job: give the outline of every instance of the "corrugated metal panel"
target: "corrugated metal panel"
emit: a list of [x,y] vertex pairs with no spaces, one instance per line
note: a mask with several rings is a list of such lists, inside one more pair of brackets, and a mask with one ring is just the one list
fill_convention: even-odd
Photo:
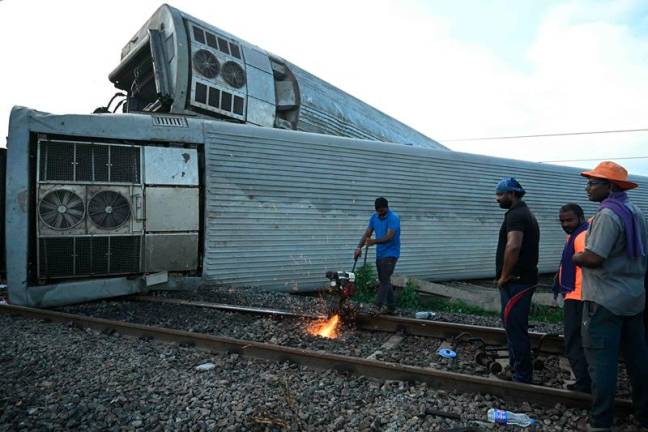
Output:
[[5,248],[6,248],[5,231],[5,196],[6,174],[6,148],[0,148],[0,276],[4,277],[6,273]]
[[[350,269],[352,251],[367,224],[376,196],[386,196],[390,201],[390,207],[400,215],[402,227],[402,255],[396,269],[398,273],[436,280],[494,276],[494,262],[498,231],[505,211],[495,203],[494,186],[503,175],[514,175],[528,191],[526,201],[538,219],[541,229],[540,271],[555,271],[565,238],[556,216],[561,204],[577,201],[591,216],[597,207],[587,201],[584,191],[585,182],[576,169],[427,149],[280,131],[237,128],[236,133],[212,123],[205,123],[207,203],[204,270],[206,278],[240,286],[255,286],[274,289],[311,289],[323,286],[325,270]],[[648,192],[640,189],[632,194],[633,200],[648,214]],[[639,181],[648,186],[644,178]]]
[[297,126],[297,130],[315,133],[321,133],[339,136],[406,144],[419,147],[437,149],[446,149],[443,145],[378,110],[292,64],[288,64],[299,85],[300,101],[299,120]]

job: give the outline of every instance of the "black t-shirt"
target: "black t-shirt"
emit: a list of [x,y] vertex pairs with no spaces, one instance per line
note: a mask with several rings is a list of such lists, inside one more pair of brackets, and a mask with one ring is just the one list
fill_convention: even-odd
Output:
[[538,225],[535,217],[523,201],[520,201],[505,213],[504,220],[500,229],[496,260],[496,268],[497,280],[501,275],[504,259],[504,253],[507,241],[507,234],[511,231],[521,231],[523,234],[523,240],[517,264],[515,266],[511,275],[515,282],[536,284],[538,280],[538,274],[539,240],[540,234]]

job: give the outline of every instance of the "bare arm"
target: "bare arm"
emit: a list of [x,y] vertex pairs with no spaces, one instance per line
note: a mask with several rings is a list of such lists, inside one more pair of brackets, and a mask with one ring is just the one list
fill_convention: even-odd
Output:
[[371,228],[367,228],[360,240],[358,244],[358,245],[354,251],[354,256],[356,259],[360,256],[362,252],[362,248],[367,242],[371,240],[370,238],[373,233],[373,229]]
[[373,233],[373,229],[371,228],[367,228],[360,240],[358,244],[357,248],[360,249],[365,245],[368,239],[370,239],[370,238]]
[[395,231],[391,229],[388,229],[387,233],[382,237],[378,239],[373,240],[369,237],[366,241],[366,244],[370,246],[376,244],[386,243],[390,241],[394,237],[395,233]]
[[524,235],[522,231],[509,231],[507,235],[507,241],[504,253],[504,258],[502,271],[499,279],[496,285],[500,288],[511,279],[511,274],[518,261]]
[[598,268],[602,266],[605,259],[602,257],[589,250],[585,250],[584,252],[580,253],[574,254],[572,260],[574,264],[581,267],[592,268]]

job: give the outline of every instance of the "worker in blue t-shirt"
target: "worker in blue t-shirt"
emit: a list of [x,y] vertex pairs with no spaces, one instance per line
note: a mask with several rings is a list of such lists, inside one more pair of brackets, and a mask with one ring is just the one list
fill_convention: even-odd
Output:
[[[376,264],[378,276],[380,283],[376,304],[377,311],[391,314],[395,313],[395,303],[393,287],[391,283],[391,277],[400,254],[400,217],[389,208],[387,199],[380,197],[375,200],[375,213],[371,216],[367,228],[354,252],[354,258],[358,258],[361,254],[363,245],[371,246],[376,244]],[[375,231],[376,239],[370,238]]]

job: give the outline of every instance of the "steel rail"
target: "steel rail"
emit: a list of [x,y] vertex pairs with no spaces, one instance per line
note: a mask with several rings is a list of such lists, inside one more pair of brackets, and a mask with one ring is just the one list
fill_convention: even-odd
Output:
[[314,319],[325,318],[325,315],[311,314],[304,314],[274,309],[216,303],[188,300],[153,296],[137,295],[125,297],[123,299],[145,302],[161,303],[177,305],[181,305],[214,309],[240,313],[245,313],[274,316],[279,317],[306,318]]
[[[488,393],[509,401],[523,401],[532,402],[551,407],[558,403],[571,407],[586,408],[591,405],[590,395],[571,391],[443,371],[328,353],[232,338],[97,318],[54,311],[5,304],[0,306],[0,313],[56,322],[72,323],[81,328],[91,328],[99,330],[114,330],[124,335],[140,337],[152,337],[162,341],[188,344],[207,351],[234,353],[249,357],[274,361],[290,361],[303,365],[321,369],[329,369],[382,379],[415,382],[425,382],[435,388],[466,393]],[[616,400],[617,411],[622,415],[631,412],[631,402],[627,400]]]
[[[333,369],[383,379],[406,381],[423,381],[434,387],[470,393],[479,392],[486,392],[508,400],[529,401],[551,406],[559,402],[567,406],[582,407],[590,406],[590,396],[579,393],[558,389],[517,383],[411,366],[405,366],[386,362],[281,346],[277,345],[184,331],[76,315],[53,311],[9,305],[1,305],[0,311],[7,314],[16,314],[32,318],[63,322],[71,322],[79,326],[101,330],[112,329],[129,336],[150,336],[166,342],[186,343],[205,349],[220,352],[232,352],[251,357],[277,361],[290,361],[309,366],[325,369]],[[620,399],[617,406],[623,411],[630,408],[630,402]]]
[[[495,345],[507,345],[505,330],[500,328],[415,319],[396,316],[376,315],[362,313],[357,316],[356,322],[359,328],[366,330],[389,332],[403,332],[408,335],[452,339],[460,335],[482,339],[486,344]],[[128,298],[137,301],[153,302],[209,308],[241,313],[264,314],[279,317],[323,318],[323,315],[301,314],[272,309],[185,300],[153,296],[144,296],[139,295]],[[529,335],[532,348],[547,354],[564,354],[564,342],[562,337],[549,334],[530,332]]]

